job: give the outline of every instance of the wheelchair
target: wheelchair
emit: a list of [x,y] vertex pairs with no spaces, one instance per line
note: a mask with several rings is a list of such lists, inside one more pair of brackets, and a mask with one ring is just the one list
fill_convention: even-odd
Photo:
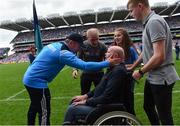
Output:
[[79,118],[75,124],[82,125],[114,125],[142,125],[142,123],[133,115],[127,112],[123,104],[110,104],[106,105],[99,105],[84,118],[80,119]]
[[123,104],[118,103],[108,104],[104,104],[98,105],[86,116],[81,115],[77,117],[76,122],[74,122],[71,124],[70,125],[74,124],[77,125],[114,125],[142,125],[142,123],[137,119],[135,115],[129,113],[134,113],[132,110],[131,102],[130,98],[131,96],[130,91],[131,93],[131,86],[129,85],[133,80],[132,76],[132,72],[128,72],[127,77],[126,83],[127,83],[124,88],[125,92],[124,97]]

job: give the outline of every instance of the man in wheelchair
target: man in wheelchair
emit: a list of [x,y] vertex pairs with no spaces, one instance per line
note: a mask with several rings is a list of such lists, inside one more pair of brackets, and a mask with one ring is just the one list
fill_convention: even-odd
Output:
[[[126,105],[126,96],[127,92],[126,87],[128,83],[127,82],[127,71],[124,62],[124,52],[122,48],[117,46],[112,46],[110,47],[109,47],[107,52],[106,54],[106,58],[110,57],[115,58],[120,58],[121,60],[118,64],[109,68],[96,88],[92,91],[84,95],[79,96],[75,96],[72,100],[71,104],[68,107],[64,120],[64,125],[69,124],[79,124],[80,119],[82,123],[87,118],[86,116],[96,109],[101,105],[102,106],[100,111],[105,112],[108,108],[103,105],[115,104],[114,106],[116,107],[116,104],[121,104],[125,105],[120,107],[125,111]],[[97,116],[94,113],[92,117],[93,119],[93,116]],[[88,122],[84,122],[84,124],[86,123]]]

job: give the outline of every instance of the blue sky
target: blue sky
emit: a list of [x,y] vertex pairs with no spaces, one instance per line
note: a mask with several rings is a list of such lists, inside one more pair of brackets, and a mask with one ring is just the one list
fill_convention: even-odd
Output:
[[[126,4],[128,0],[83,0],[36,0],[36,7],[38,15],[39,16],[47,17],[48,15],[56,13],[62,14],[66,12],[73,11],[79,12],[83,10],[89,9],[93,9],[97,10],[100,8],[106,7],[110,7],[114,8],[118,6],[126,6]],[[15,21],[15,20],[23,18],[30,19],[32,18],[32,4],[33,0],[3,0],[2,2],[1,0],[0,17],[0,23],[7,20]],[[7,47],[12,46],[8,43],[17,35],[17,32],[15,32],[7,30],[0,29],[0,47]],[[163,3],[164,2],[168,2],[168,4],[172,4],[176,2],[178,0],[163,0]],[[162,0],[161,1],[155,0],[148,0],[150,1],[150,5],[153,5],[154,3],[161,2]]]

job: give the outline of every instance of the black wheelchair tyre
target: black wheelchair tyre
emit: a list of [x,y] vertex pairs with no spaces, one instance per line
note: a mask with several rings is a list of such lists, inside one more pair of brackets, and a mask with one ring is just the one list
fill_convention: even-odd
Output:
[[109,112],[99,117],[93,124],[94,125],[142,125],[140,121],[133,115],[129,113],[122,111],[111,111],[113,112]]

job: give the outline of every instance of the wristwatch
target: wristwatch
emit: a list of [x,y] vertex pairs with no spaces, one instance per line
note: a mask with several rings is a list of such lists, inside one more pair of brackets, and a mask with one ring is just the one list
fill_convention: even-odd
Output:
[[140,68],[138,71],[141,76],[145,75],[144,74],[141,70]]

